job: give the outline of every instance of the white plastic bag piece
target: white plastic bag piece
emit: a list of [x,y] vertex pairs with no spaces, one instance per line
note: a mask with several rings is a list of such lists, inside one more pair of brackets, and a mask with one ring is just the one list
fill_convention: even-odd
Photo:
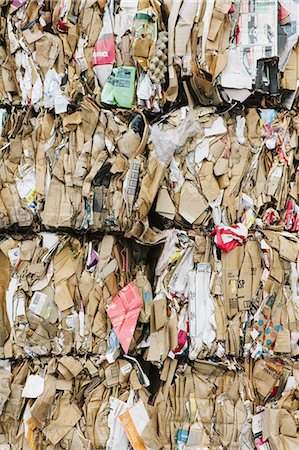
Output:
[[186,143],[188,139],[194,136],[201,131],[200,125],[191,111],[187,115],[185,120],[178,126],[174,128],[166,130],[160,128],[158,124],[153,125],[151,129],[151,139],[153,143],[155,151],[161,163],[168,167],[175,153],[179,154],[183,147]]

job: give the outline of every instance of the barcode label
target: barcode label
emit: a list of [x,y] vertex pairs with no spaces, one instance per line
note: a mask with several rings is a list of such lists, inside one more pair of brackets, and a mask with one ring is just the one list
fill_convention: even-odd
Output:
[[73,331],[75,330],[75,317],[76,319],[75,315],[70,315],[66,317],[66,325],[68,329],[68,330]]
[[46,295],[40,292],[35,292],[31,300],[29,308],[33,313],[37,315],[41,315],[42,310],[45,304],[47,297]]
[[36,305],[38,304],[41,298],[41,295],[38,293],[36,293],[32,300],[32,303]]
[[132,369],[132,365],[129,363],[121,367],[121,371],[123,375],[124,373],[124,375],[130,373]]

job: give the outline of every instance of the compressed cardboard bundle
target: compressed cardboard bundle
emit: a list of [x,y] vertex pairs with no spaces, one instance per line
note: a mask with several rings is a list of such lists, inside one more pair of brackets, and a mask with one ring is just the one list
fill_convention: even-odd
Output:
[[176,358],[187,357],[191,360],[216,357],[223,361],[228,357],[257,359],[277,355],[297,358],[299,349],[298,344],[298,302],[299,286],[298,282],[299,240],[291,233],[265,230],[249,234],[245,241],[226,235],[227,245],[234,244],[234,248],[220,250],[217,240],[212,236],[172,229],[166,232],[167,236],[165,245],[156,266],[156,281],[155,294],[151,307],[149,348],[145,355],[147,360],[159,364],[169,357]]
[[[206,234],[172,229],[164,232],[165,242],[155,268],[154,299],[149,278],[149,258],[154,250],[147,251],[108,234],[101,239],[78,238],[46,232],[24,238],[3,236],[0,243],[2,304],[2,336],[1,384],[2,412],[0,423],[2,427],[1,445],[14,449],[57,448],[107,448],[111,449],[130,448],[128,442],[134,449],[211,448],[258,448],[261,444],[282,450],[286,442],[295,449],[298,442],[298,369],[296,361],[299,353],[298,340],[298,238],[292,233],[267,230],[251,233],[244,242],[231,238],[234,247],[228,251],[220,249],[215,238]],[[275,419],[275,432],[269,424]]]
[[7,114],[2,110],[3,124],[0,161],[1,179],[0,204],[1,228],[24,227],[34,224],[40,227],[85,230],[122,231],[144,242],[156,242],[158,238],[152,229],[158,222],[152,219],[154,210],[164,219],[163,227],[173,222],[187,228],[210,229],[221,224],[230,225],[241,223],[248,228],[256,222],[263,226],[269,226],[296,232],[299,228],[298,186],[298,121],[294,112],[284,113],[273,110],[249,110],[218,115],[214,107],[181,108],[171,113],[157,124],[149,125],[142,111],[105,110],[98,107],[95,102],[85,98],[74,107],[74,112],[56,116],[44,110],[37,114],[32,111]]
[[9,117],[3,112],[5,123],[2,135],[1,170],[1,229],[16,225],[20,228],[34,224],[57,228],[129,231],[139,213],[138,206],[135,202],[140,187],[139,180],[147,172],[146,145],[148,134],[148,124],[142,112],[129,112],[100,110],[96,104],[87,98],[83,98],[74,109],[73,113],[56,116],[43,110],[37,116],[33,111],[12,113]]
[[23,356],[64,355],[73,352],[80,354],[98,354],[111,362],[123,351],[135,356],[139,354],[145,359],[159,365],[170,355],[174,358],[188,356],[190,360],[207,357],[250,357],[254,359],[279,354],[298,357],[298,261],[299,251],[298,238],[291,233],[262,230],[252,233],[244,240],[226,235],[227,245],[234,246],[228,251],[220,250],[217,240],[209,235],[172,229],[164,232],[165,244],[155,267],[155,283],[151,284],[150,265],[155,261],[148,258],[154,251],[148,247],[134,248],[130,242],[107,235],[100,240],[92,240],[45,232],[25,238],[5,236],[1,239],[2,294],[3,298],[1,340],[2,356],[7,358]]
[[148,277],[150,273],[145,250],[143,255],[126,242],[107,235],[100,239],[89,240],[45,232],[25,237],[2,236],[0,244],[1,250],[1,351],[2,357],[9,358],[27,357],[34,358],[53,355],[64,355],[73,353],[81,355],[92,354],[101,355],[102,359],[112,361],[119,355],[121,347],[127,352],[130,346],[135,347],[143,332],[143,328],[149,320],[149,311],[152,298],[152,289]]
[[[256,413],[252,419],[252,428],[255,439],[256,449],[263,445],[267,448],[287,449],[294,450],[298,447],[298,397],[297,392],[298,380],[298,362],[293,365],[282,365],[276,361],[260,361],[253,370],[253,383],[258,393],[259,398],[263,399],[260,404],[256,409]],[[274,386],[271,391],[271,385]]]
[[1,65],[0,88],[0,102],[40,107],[54,108],[57,114],[67,111],[68,104],[72,103],[78,94],[89,95],[106,105],[128,108],[138,104],[153,113],[163,111],[167,105],[182,100],[191,104],[218,104],[251,101],[253,92],[258,94],[258,102],[265,96],[267,103],[282,104],[289,108],[296,104],[296,95],[299,77],[298,64],[298,52],[299,20],[296,0],[271,0],[266,3],[261,0],[180,0],[175,2],[151,0],[94,0],[83,2],[76,1],[56,3],[48,0],[42,3],[31,0],[0,0],[1,37],[0,56]]
[[[186,228],[212,228],[221,224],[230,225],[242,223],[248,228],[256,222],[263,226],[275,226],[280,230],[298,231],[298,134],[297,117],[293,112],[287,113],[274,110],[257,110],[250,109],[240,113],[219,115],[214,108],[204,108],[200,107],[188,112],[184,109],[176,110],[157,125],[151,126],[151,137],[158,156],[168,166],[162,177],[155,184],[160,186],[154,210],[164,218],[164,224],[175,222]],[[149,189],[155,189],[152,183]]]
[[0,0],[0,232],[0,269],[0,450],[173,450],[299,450],[299,182],[298,143],[299,17],[298,0],[59,0]]
[[[160,245],[149,248],[110,234],[102,237],[50,233],[9,234],[0,241],[1,273],[1,348],[3,372],[3,448],[35,449],[37,444],[49,449],[68,448],[152,449],[243,448],[250,447],[285,450],[286,445],[297,447],[298,383],[295,361],[298,357],[298,205],[297,129],[295,113],[282,114],[274,110],[247,110],[243,113],[219,115],[214,108],[180,109],[149,128],[144,113],[100,110],[94,102],[84,97],[72,113],[55,116],[44,111],[36,115],[30,110],[20,128],[20,113],[6,117],[1,168],[3,174],[2,197],[3,227],[11,225],[88,230],[121,230],[143,242]],[[144,163],[133,193],[126,197],[128,166],[139,158]],[[177,223],[189,230],[155,228],[154,210],[166,220],[162,226]],[[139,125],[135,152],[144,154],[131,157],[132,132],[137,120]],[[119,220],[118,224],[107,219],[112,212]],[[7,196],[14,185],[17,197]],[[128,197],[132,209],[130,222],[128,217]],[[10,412],[17,403],[22,413]],[[270,428],[271,419],[276,421],[275,432]],[[109,199],[118,199],[108,210]],[[117,215],[116,204],[121,205],[122,213]],[[163,252],[154,264],[159,248]],[[150,277],[150,269],[157,277]]]
[[[67,449],[71,450],[90,449],[178,449],[194,450],[199,448],[216,449],[223,448],[231,450],[236,449],[273,448],[281,450],[298,448],[298,364],[271,360],[260,360],[247,370],[235,363],[228,367],[222,364],[200,360],[191,365],[179,364],[176,360],[168,361],[160,375],[162,382],[155,384],[153,374],[143,361],[120,359],[114,364],[101,363],[98,357],[82,358],[66,357],[42,357],[33,361],[13,362],[1,361],[1,388],[0,444],[2,449],[25,450],[43,448],[50,450]],[[147,374],[152,375],[150,387]]]

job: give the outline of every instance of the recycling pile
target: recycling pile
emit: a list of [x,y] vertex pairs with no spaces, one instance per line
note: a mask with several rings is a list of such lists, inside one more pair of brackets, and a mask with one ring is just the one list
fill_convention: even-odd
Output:
[[0,0],[0,450],[240,450],[299,450],[299,123],[298,114],[299,60],[299,12],[297,0],[60,0]]
[[166,221],[161,228],[173,223],[187,228],[202,229],[223,223],[231,225],[241,222],[250,227],[257,218],[261,226],[278,226],[290,231],[299,231],[298,180],[298,154],[297,145],[299,129],[298,117],[293,111],[286,114],[272,110],[247,109],[244,113],[218,115],[215,108],[201,107],[188,111],[183,107],[171,113],[159,123],[152,126],[148,145],[149,124],[142,112],[113,111],[103,110],[89,99],[84,98],[76,112],[62,117],[42,111],[37,115],[32,111],[25,112],[21,124],[20,117],[3,113],[4,124],[2,136],[0,209],[1,228],[34,226],[39,227],[96,231],[121,231],[148,243],[158,238],[150,230],[151,216],[156,212]]
[[251,101],[251,96],[257,92],[259,104],[263,101],[291,108],[296,102],[297,81],[299,72],[298,53],[299,20],[297,0],[233,0],[163,0],[110,0],[62,1],[58,3],[47,0],[40,2],[36,0],[1,0],[1,51],[0,55],[1,67],[0,97],[3,104],[51,108],[58,114],[67,112],[69,104],[75,104],[79,96],[90,95],[107,106],[129,108],[136,104],[154,115],[163,112],[168,103],[178,102],[183,98],[191,104],[198,103],[208,105]]
[[6,118],[7,132],[1,155],[1,220],[2,228],[13,226],[27,227],[37,222],[47,227],[86,230],[107,230],[120,231],[129,230],[138,215],[135,202],[139,177],[143,176],[147,169],[147,161],[144,155],[149,126],[142,113],[119,112],[101,111],[94,101],[85,98],[76,112],[62,117],[43,111],[36,117],[33,111],[25,112],[20,129],[19,118],[12,116]]

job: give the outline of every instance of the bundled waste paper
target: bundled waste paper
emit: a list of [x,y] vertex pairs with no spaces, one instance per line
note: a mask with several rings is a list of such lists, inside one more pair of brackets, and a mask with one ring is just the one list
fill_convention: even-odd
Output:
[[255,95],[291,108],[296,101],[299,73],[298,48],[299,24],[298,5],[296,0],[181,0],[109,0],[63,1],[59,2],[31,0],[1,0],[0,54],[1,68],[0,97],[4,104],[54,108],[56,114],[65,113],[79,95],[91,95],[107,106],[129,108],[136,104],[155,114],[162,112],[167,103],[173,104],[185,97],[190,103],[217,104],[251,101],[251,97]]
[[4,124],[2,133],[0,210],[1,228],[39,226],[54,228],[96,231],[121,231],[146,243],[157,239],[151,231],[151,217],[155,211],[165,222],[201,230],[222,224],[233,225],[241,222],[249,228],[256,220],[260,226],[274,226],[291,232],[299,230],[299,211],[298,144],[299,124],[298,117],[293,111],[286,113],[271,109],[248,109],[239,114],[229,113],[218,115],[214,107],[181,108],[171,113],[160,122],[150,126],[143,113],[101,110],[92,100],[84,98],[76,112],[62,117],[43,110],[37,115],[31,110],[23,113],[23,120],[19,128],[20,114],[2,114]]
[[113,0],[0,0],[0,450],[299,450],[299,122],[298,113],[299,61],[299,0]]

